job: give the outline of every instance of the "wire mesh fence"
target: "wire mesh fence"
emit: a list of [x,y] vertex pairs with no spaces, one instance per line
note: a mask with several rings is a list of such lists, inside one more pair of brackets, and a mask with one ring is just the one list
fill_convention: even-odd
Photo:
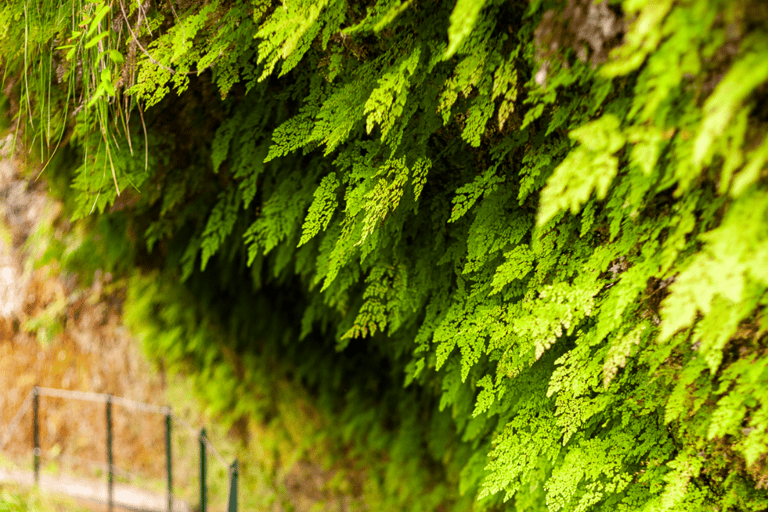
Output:
[[[204,429],[198,431],[184,419],[174,414],[170,407],[153,405],[107,394],[58,389],[34,386],[21,404],[0,441],[0,450],[5,451],[14,435],[23,432],[24,419],[30,411],[30,436],[17,436],[27,442],[27,450],[15,445],[17,455],[31,449],[34,481],[38,485],[41,480],[41,464],[46,462],[81,469],[87,466],[91,477],[100,477],[106,481],[106,500],[109,510],[113,509],[121,485],[128,483],[166,495],[163,510],[174,511],[180,508],[173,503],[198,503],[200,512],[237,511],[238,460],[228,463],[208,438]],[[103,443],[91,442],[82,447],[80,457],[62,453],[58,442],[70,432],[82,432],[82,428],[64,426],[48,411],[56,409],[45,403],[51,400],[79,401],[82,408],[103,407],[103,423],[101,427],[94,424],[86,425],[90,440],[102,438]],[[120,446],[130,446],[142,439],[151,439],[152,445],[164,444],[164,489],[158,489],[157,465],[127,470],[120,464],[133,462],[124,450],[115,450]],[[180,482],[174,482],[173,474],[193,475],[192,461],[196,451],[197,455],[199,482],[198,495],[194,496],[195,487],[187,477]],[[160,417],[160,421],[147,421],[146,415]],[[122,436],[116,439],[114,434],[116,423]],[[214,459],[213,468],[208,464],[210,455]],[[86,418],[93,418],[93,414],[80,414]],[[82,440],[78,439],[75,444],[80,446]],[[103,429],[103,437],[97,432]],[[97,448],[100,443],[104,450]]]

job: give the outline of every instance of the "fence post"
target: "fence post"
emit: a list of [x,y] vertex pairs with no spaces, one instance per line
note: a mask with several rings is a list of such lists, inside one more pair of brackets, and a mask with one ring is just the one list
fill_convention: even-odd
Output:
[[40,448],[39,429],[39,393],[38,386],[34,385],[32,393],[33,393],[33,457],[34,477],[34,481],[37,486],[39,483],[39,476],[40,456],[41,452]]
[[233,463],[230,468],[231,473],[229,498],[227,512],[237,512],[237,499],[238,477],[238,458]]
[[168,497],[167,495],[168,512],[172,512],[173,499],[172,492],[172,467],[171,436],[172,420],[170,407],[168,409],[165,418],[166,432],[165,430],[166,450],[167,482],[167,489]]
[[107,434],[106,439],[107,457],[108,497],[108,510],[112,512],[113,508],[113,464],[112,441],[113,443],[112,434],[112,396],[108,394],[106,397],[106,418]]
[[200,512],[206,512],[207,506],[206,470],[206,431],[204,427],[200,433],[200,470],[201,474],[200,481]]

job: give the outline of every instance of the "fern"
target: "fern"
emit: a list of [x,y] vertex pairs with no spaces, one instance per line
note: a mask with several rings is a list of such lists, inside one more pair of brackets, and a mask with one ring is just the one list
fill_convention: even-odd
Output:
[[326,229],[337,206],[336,193],[339,183],[334,172],[323,178],[320,184],[314,193],[314,199],[310,207],[302,229],[303,233],[298,245],[302,245],[318,234],[322,230]]
[[[237,410],[270,439],[293,439],[335,468],[365,468],[366,481],[347,490],[374,510],[764,510],[765,457],[768,453],[768,398],[764,394],[768,251],[766,84],[768,77],[765,14],[759,1],[469,2],[299,0],[280,4],[249,0],[194,2],[184,5],[9,1],[0,8],[0,54],[20,142],[51,159],[46,172],[78,228],[121,249],[126,266],[138,266],[126,306],[150,353],[194,374],[205,397],[218,411]],[[299,456],[275,440],[281,461]],[[343,470],[339,480],[354,482],[359,470]],[[305,408],[318,422],[295,419]]]

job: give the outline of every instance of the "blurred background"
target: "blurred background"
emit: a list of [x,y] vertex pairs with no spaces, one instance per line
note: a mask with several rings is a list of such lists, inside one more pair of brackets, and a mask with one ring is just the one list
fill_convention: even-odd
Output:
[[[107,393],[158,406],[173,404],[175,413],[197,429],[205,423],[202,412],[195,409],[194,398],[188,395],[182,378],[167,380],[161,365],[149,363],[121,320],[124,286],[107,273],[96,270],[88,282],[60,268],[55,259],[45,258],[50,243],[77,245],[77,233],[70,232],[68,223],[59,218],[61,206],[45,195],[45,181],[23,176],[24,159],[12,153],[12,135],[0,140],[0,390],[0,467],[31,471],[33,466],[32,409],[28,407],[11,433],[8,429],[34,385],[60,389]],[[39,425],[43,473],[93,479],[96,485],[106,485],[106,424],[104,403],[70,400],[44,396],[40,398]],[[116,405],[113,409],[113,445],[115,481],[164,494],[166,489],[165,420],[162,415],[130,410]],[[183,423],[173,425],[174,484],[176,496],[198,507],[199,444]],[[73,502],[49,502],[4,483],[0,511],[42,507],[73,507]],[[209,469],[209,511],[224,510],[228,485],[227,471],[210,456]],[[206,424],[213,440],[224,439],[227,433]],[[224,452],[235,448],[225,445]]]

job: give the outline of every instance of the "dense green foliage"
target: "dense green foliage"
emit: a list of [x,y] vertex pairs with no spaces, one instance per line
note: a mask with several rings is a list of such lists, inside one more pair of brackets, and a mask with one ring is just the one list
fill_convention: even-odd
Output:
[[40,151],[72,214],[92,228],[96,242],[118,269],[142,268],[132,279],[127,312],[152,354],[195,374],[213,409],[268,422],[284,408],[274,390],[281,381],[302,387],[331,419],[321,435],[347,448],[350,460],[374,455],[361,492],[372,510],[652,511],[765,510],[768,500],[768,363],[765,308],[768,303],[768,9],[761,0],[628,0],[609,3],[493,0],[421,1],[202,0],[156,1],[9,0],[0,10],[0,48],[21,134]]

